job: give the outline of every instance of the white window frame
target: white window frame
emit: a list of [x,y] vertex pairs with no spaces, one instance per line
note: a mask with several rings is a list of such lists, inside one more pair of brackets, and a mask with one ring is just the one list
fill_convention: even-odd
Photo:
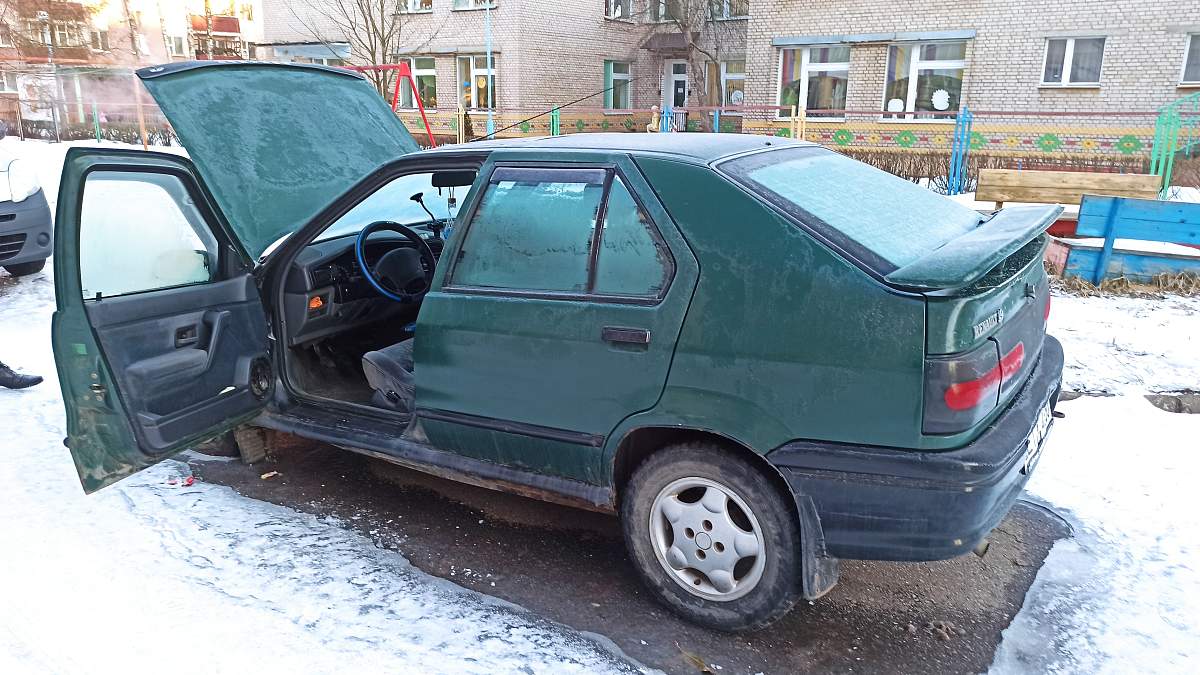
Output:
[[[964,71],[964,81],[966,76],[967,62],[965,53],[966,41],[953,41],[917,42],[893,43],[889,45],[888,59],[890,60],[891,48],[895,47],[911,49],[909,72],[908,78],[909,82],[904,111],[899,113],[887,113],[887,83],[885,74],[883,98],[883,120],[889,121],[952,123],[957,115],[944,115],[922,118],[917,115],[929,115],[928,111],[915,111],[919,72],[923,70],[949,70],[960,69]],[[923,60],[919,57],[922,47],[934,44],[964,44],[964,58],[945,60]],[[887,63],[888,71],[891,63]],[[949,113],[950,109],[942,112]]]
[[7,25],[0,25],[0,48],[11,48],[15,46],[12,39],[11,28]]
[[[460,71],[459,64],[464,59],[470,59],[471,69],[470,73],[471,91],[471,100],[474,107],[468,109],[474,111],[496,110],[495,89],[498,78],[496,72],[496,58],[493,54],[489,68],[479,69],[476,65],[476,58],[487,59],[486,54],[472,54],[470,55],[457,55],[455,62],[455,80],[457,85]],[[476,85],[479,75],[489,76],[489,95],[491,99],[491,107],[479,107],[479,93]],[[461,103],[461,90],[456,95],[457,100]]]
[[167,35],[167,47],[170,56],[187,56],[187,39],[181,36]]
[[[628,61],[607,60],[610,65],[606,68],[610,77],[610,82],[606,83],[606,88],[612,88],[610,99],[613,105],[610,110],[632,109],[632,89],[629,83],[632,81],[632,62]],[[618,105],[615,99],[616,89],[615,85],[617,81],[622,81],[626,83],[625,91],[628,98],[628,106],[623,107]],[[629,72],[625,73],[617,73],[614,66],[621,64],[629,67]]]
[[[720,61],[719,64],[715,62],[708,62],[705,68],[712,68],[715,64],[719,68],[718,72],[717,85],[719,88],[719,100],[721,106],[745,105],[744,98],[742,104],[734,104],[725,100],[726,85],[728,81],[743,81],[743,96],[745,92],[746,68],[746,61],[743,57],[742,59],[729,59]],[[740,73],[729,73],[727,67],[728,63],[734,61],[741,62],[744,70]],[[734,111],[721,114],[740,115],[741,113]],[[708,80],[706,72],[706,82]]]
[[433,9],[432,4],[432,0],[429,0],[429,7],[427,8],[421,7],[422,0],[401,0],[400,5],[400,14],[423,14],[432,13]]
[[[634,0],[604,0],[605,4],[604,11],[605,18],[616,21],[624,21],[633,22]],[[622,5],[625,9],[625,14],[616,17],[614,9]]]
[[667,16],[668,4],[668,0],[647,0],[648,10],[649,16],[647,17],[649,23],[664,23],[673,21],[673,18]]
[[[17,73],[13,71],[4,70],[6,71],[0,71],[0,93],[18,93],[19,91],[17,85]],[[9,85],[11,81],[11,88]]]
[[[1041,74],[1039,79],[1041,87],[1085,88],[1099,88],[1103,79],[1104,65],[1108,44],[1108,35],[1080,35],[1068,37],[1048,37],[1045,41]],[[1090,39],[1104,39],[1104,44],[1101,51],[1101,62],[1097,80],[1093,82],[1070,82],[1070,75],[1073,64],[1073,54],[1076,40],[1087,40]],[[1066,40],[1061,81],[1045,81],[1046,70],[1049,54],[1049,46],[1051,42],[1058,40]]]
[[[436,57],[432,56],[412,56],[403,58],[408,65],[414,81],[417,81],[419,77],[432,75],[435,79],[435,92],[437,87],[437,80]],[[402,99],[403,99],[403,92],[408,91],[412,105],[407,106],[399,105],[399,108],[405,110],[416,110],[415,100],[412,96],[412,83],[401,83]],[[430,68],[418,69],[415,62],[419,59],[429,59],[434,61],[434,67]],[[427,106],[428,102],[422,101],[427,112],[436,112],[436,108],[431,108]],[[457,80],[457,71],[455,75],[455,80]]]
[[742,3],[745,8],[745,13],[737,14],[733,14],[732,11],[735,0],[721,0],[721,13],[719,19],[733,20],[740,19],[745,19],[749,17],[749,0],[742,0]]
[[481,10],[489,7],[494,9],[497,5],[496,0],[452,0],[451,7],[452,11],[464,11]]
[[[810,50],[815,47],[820,48],[835,46],[849,46],[844,43],[828,44],[779,48],[777,56],[776,89],[776,105],[781,106],[783,85],[782,80],[783,57],[785,50],[801,50],[801,82],[798,94],[798,109],[802,114],[807,108],[807,98],[809,74],[813,71],[845,71],[848,79],[850,63],[849,58],[846,62],[814,63],[810,62]],[[777,119],[785,119],[790,118],[792,112],[779,109],[776,115]],[[818,119],[836,121],[846,119],[842,116],[821,117]]]
[[1192,80],[1186,80],[1186,74],[1188,61],[1193,49],[1200,51],[1200,33],[1188,33],[1185,37],[1184,58],[1181,66],[1179,82],[1180,86],[1185,86],[1189,87],[1200,86],[1200,77]]

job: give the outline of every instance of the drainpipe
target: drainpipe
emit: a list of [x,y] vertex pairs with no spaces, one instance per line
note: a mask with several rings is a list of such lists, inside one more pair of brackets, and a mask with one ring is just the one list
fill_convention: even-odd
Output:
[[494,110],[497,104],[494,88],[495,77],[493,68],[492,29],[490,12],[492,0],[486,0],[485,11],[485,32],[489,98],[491,104],[488,108],[487,112],[486,133],[489,138],[495,133],[494,120]]

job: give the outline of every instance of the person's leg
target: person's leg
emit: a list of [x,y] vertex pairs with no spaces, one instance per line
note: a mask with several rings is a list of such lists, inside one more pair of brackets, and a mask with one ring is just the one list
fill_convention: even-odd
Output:
[[12,389],[22,389],[34,386],[42,382],[43,378],[39,376],[23,375],[16,372],[2,362],[0,362],[0,387]]

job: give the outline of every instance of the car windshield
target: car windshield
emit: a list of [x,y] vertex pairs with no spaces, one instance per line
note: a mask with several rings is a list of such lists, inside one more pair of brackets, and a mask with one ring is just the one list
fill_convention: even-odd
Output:
[[[314,241],[322,241],[357,233],[370,223],[383,220],[391,221],[406,225],[424,224],[430,221],[429,215],[411,196],[421,193],[425,205],[436,218],[443,221],[452,220],[457,214],[457,208],[469,187],[437,188],[432,185],[432,172],[403,175],[390,182],[362,201],[336,221]],[[450,206],[451,197],[455,198],[455,206]]]
[[918,259],[978,226],[982,219],[978,213],[914,183],[831,151],[812,147],[800,147],[762,152],[724,162],[718,168],[738,182],[743,184],[858,257],[881,274],[887,274]]

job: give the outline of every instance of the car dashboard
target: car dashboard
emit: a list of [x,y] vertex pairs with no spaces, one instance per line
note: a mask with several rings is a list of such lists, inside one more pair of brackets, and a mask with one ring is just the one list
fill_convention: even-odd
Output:
[[[401,304],[383,297],[366,277],[357,261],[355,251],[355,236],[351,235],[313,243],[304,249],[292,263],[284,288],[284,312],[288,329],[287,346],[299,346],[359,328],[371,323],[396,317],[406,311],[412,312],[415,306]],[[372,236],[366,245],[364,255],[369,266],[373,266],[384,254],[398,247],[411,247],[412,243],[401,235],[385,232]],[[422,231],[436,257],[440,252],[440,241],[435,241]]]

